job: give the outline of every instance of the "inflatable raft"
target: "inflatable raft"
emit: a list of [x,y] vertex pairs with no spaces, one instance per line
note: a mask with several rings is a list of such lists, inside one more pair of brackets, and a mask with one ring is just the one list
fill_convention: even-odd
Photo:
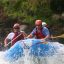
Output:
[[42,57],[47,56],[51,56],[55,54],[56,52],[55,47],[50,43],[44,44],[40,43],[43,42],[39,39],[24,39],[26,40],[21,40],[15,43],[10,49],[6,51],[4,56],[6,60],[10,61],[14,61],[19,59],[20,57],[24,56],[24,52],[23,54],[24,50],[24,49],[28,49],[30,51],[29,55],[37,56],[37,57],[41,56]]

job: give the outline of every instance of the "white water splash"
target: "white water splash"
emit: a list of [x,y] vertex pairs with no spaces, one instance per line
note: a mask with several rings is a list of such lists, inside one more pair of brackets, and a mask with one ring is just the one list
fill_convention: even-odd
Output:
[[49,57],[40,57],[38,58],[33,56],[29,56],[29,50],[27,49],[24,50],[24,53],[25,55],[17,60],[18,61],[13,62],[5,61],[7,60],[3,58],[4,56],[5,51],[3,52],[2,50],[0,53],[0,64],[64,64],[64,45],[57,42],[50,43],[53,44],[51,45],[58,46],[58,47],[57,51],[58,50],[57,54],[54,55]]
[[4,57],[4,53],[6,52],[1,51],[0,54],[0,64],[9,64],[9,63],[5,61]]

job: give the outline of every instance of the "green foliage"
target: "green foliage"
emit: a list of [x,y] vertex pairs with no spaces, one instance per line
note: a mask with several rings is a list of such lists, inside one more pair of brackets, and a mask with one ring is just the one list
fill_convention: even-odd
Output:
[[[59,5],[60,6],[60,5],[63,2],[63,0],[35,0],[33,1],[33,0],[0,0],[0,10],[2,10],[2,16],[7,16],[8,19],[10,20],[9,17],[12,19],[13,19],[13,20],[17,18],[18,19],[18,22],[20,20],[20,22],[25,22],[25,23],[34,24],[34,22],[36,19],[42,19],[44,21],[47,22],[47,23],[54,22],[54,20],[53,19],[51,19],[51,17],[53,13],[52,13],[52,10],[50,9],[50,6],[54,9],[54,8]],[[1,17],[0,20],[2,21],[3,19],[4,21],[8,21],[6,20],[2,17],[2,20],[1,20]],[[51,1],[51,5],[50,5],[50,1]],[[58,3],[58,2],[60,2]],[[59,4],[59,3],[61,3]],[[53,4],[52,4],[53,3]],[[57,4],[56,3],[57,3]],[[53,5],[54,5],[54,6]],[[51,24],[52,24],[52,23]]]
[[4,9],[4,11],[6,14],[8,16],[12,18],[18,18],[16,17],[21,18],[19,19],[23,21],[24,22],[31,23],[31,24],[35,22],[32,22],[36,19],[43,19],[43,17],[47,17],[46,18],[50,16],[51,15],[51,11],[49,7],[49,4],[47,0],[37,0],[39,1],[35,0],[34,1],[32,0],[0,0],[0,4],[2,4]]

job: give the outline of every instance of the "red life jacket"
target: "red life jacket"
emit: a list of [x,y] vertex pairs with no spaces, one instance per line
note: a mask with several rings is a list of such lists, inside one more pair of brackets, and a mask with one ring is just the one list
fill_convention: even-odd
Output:
[[[20,32],[19,34],[18,34],[18,32],[14,33],[14,36],[12,40],[12,44],[11,45],[14,45],[18,41],[22,39],[24,39],[23,33]],[[16,36],[20,35],[19,37]],[[21,34],[21,35],[20,35]],[[17,38],[16,37],[17,37]],[[16,39],[15,39],[16,38]]]
[[42,32],[42,28],[43,29],[42,27],[39,32],[36,27],[36,30],[35,35],[37,39],[45,38],[45,36]]

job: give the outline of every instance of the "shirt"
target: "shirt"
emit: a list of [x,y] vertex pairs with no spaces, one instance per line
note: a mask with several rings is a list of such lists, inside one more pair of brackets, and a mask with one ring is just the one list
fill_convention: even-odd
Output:
[[[49,31],[47,27],[42,27],[42,32],[45,36],[50,35]],[[33,37],[34,35],[34,34],[36,31],[36,26],[31,33]]]

